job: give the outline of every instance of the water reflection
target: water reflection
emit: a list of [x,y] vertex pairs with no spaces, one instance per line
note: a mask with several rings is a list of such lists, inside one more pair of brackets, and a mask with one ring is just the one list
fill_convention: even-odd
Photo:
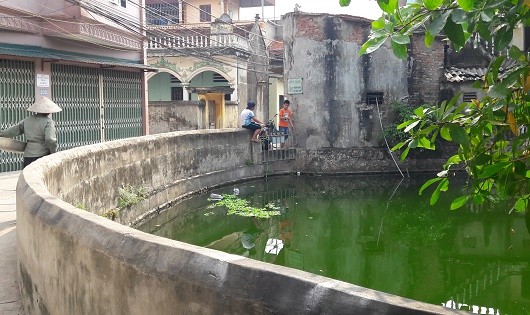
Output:
[[[462,209],[455,211],[448,211],[448,200],[441,199],[436,209],[428,206],[428,198],[418,198],[417,191],[425,179],[404,181],[396,188],[401,178],[385,176],[329,177],[282,177],[236,185],[240,194],[257,207],[271,202],[280,207],[281,215],[267,220],[228,216],[223,209],[206,209],[208,195],[200,196],[163,213],[140,228],[151,233],[247,257],[303,270],[378,290],[435,304],[481,312],[493,310],[494,314],[527,314],[530,310],[530,217],[491,209]],[[214,194],[233,193],[235,186],[214,190]]]

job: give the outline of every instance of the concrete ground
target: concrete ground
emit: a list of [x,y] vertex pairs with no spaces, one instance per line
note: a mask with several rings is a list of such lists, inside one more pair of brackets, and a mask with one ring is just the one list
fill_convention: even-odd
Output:
[[0,267],[1,271],[0,282],[0,314],[5,315],[20,315],[25,314],[22,305],[18,281],[17,280],[17,260],[16,237],[16,198],[15,194],[17,181],[21,171],[11,172],[0,173]]

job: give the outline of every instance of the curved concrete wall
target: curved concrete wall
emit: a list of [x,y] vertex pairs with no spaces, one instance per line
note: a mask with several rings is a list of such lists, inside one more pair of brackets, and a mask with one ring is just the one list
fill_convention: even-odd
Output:
[[[374,314],[448,313],[447,309],[394,296],[308,273],[195,246],[147,234],[126,226],[139,218],[143,213],[133,211],[121,218],[123,225],[91,212],[101,213],[116,206],[117,188],[123,184],[149,187],[150,197],[141,207],[144,211],[172,201],[171,196],[181,196],[226,182],[263,176],[264,167],[257,163],[258,151],[250,145],[248,131],[232,130],[208,130],[170,133],[116,141],[68,150],[40,159],[22,172],[17,189],[17,228],[20,276],[25,308],[28,314],[315,314],[338,314],[345,313]],[[289,163],[268,166],[268,171],[287,172],[294,170]],[[79,210],[73,204],[90,205],[90,211]]]

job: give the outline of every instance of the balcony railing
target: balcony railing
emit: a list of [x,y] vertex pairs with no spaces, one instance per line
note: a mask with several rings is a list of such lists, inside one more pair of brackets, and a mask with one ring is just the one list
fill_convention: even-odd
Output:
[[171,49],[207,48],[216,47],[224,48],[225,47],[248,51],[249,47],[248,39],[238,35],[232,34],[188,35],[180,35],[176,34],[174,35],[150,36],[148,42],[148,49],[154,50]]

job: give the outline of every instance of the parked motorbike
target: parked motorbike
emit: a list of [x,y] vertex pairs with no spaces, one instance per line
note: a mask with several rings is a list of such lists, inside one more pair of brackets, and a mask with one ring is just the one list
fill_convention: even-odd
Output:
[[264,151],[271,149],[273,149],[274,144],[276,143],[278,139],[276,138],[280,137],[278,129],[276,129],[274,121],[274,119],[277,115],[277,114],[272,117],[272,118],[268,120],[264,127],[262,127],[259,137],[261,142],[263,152]]

